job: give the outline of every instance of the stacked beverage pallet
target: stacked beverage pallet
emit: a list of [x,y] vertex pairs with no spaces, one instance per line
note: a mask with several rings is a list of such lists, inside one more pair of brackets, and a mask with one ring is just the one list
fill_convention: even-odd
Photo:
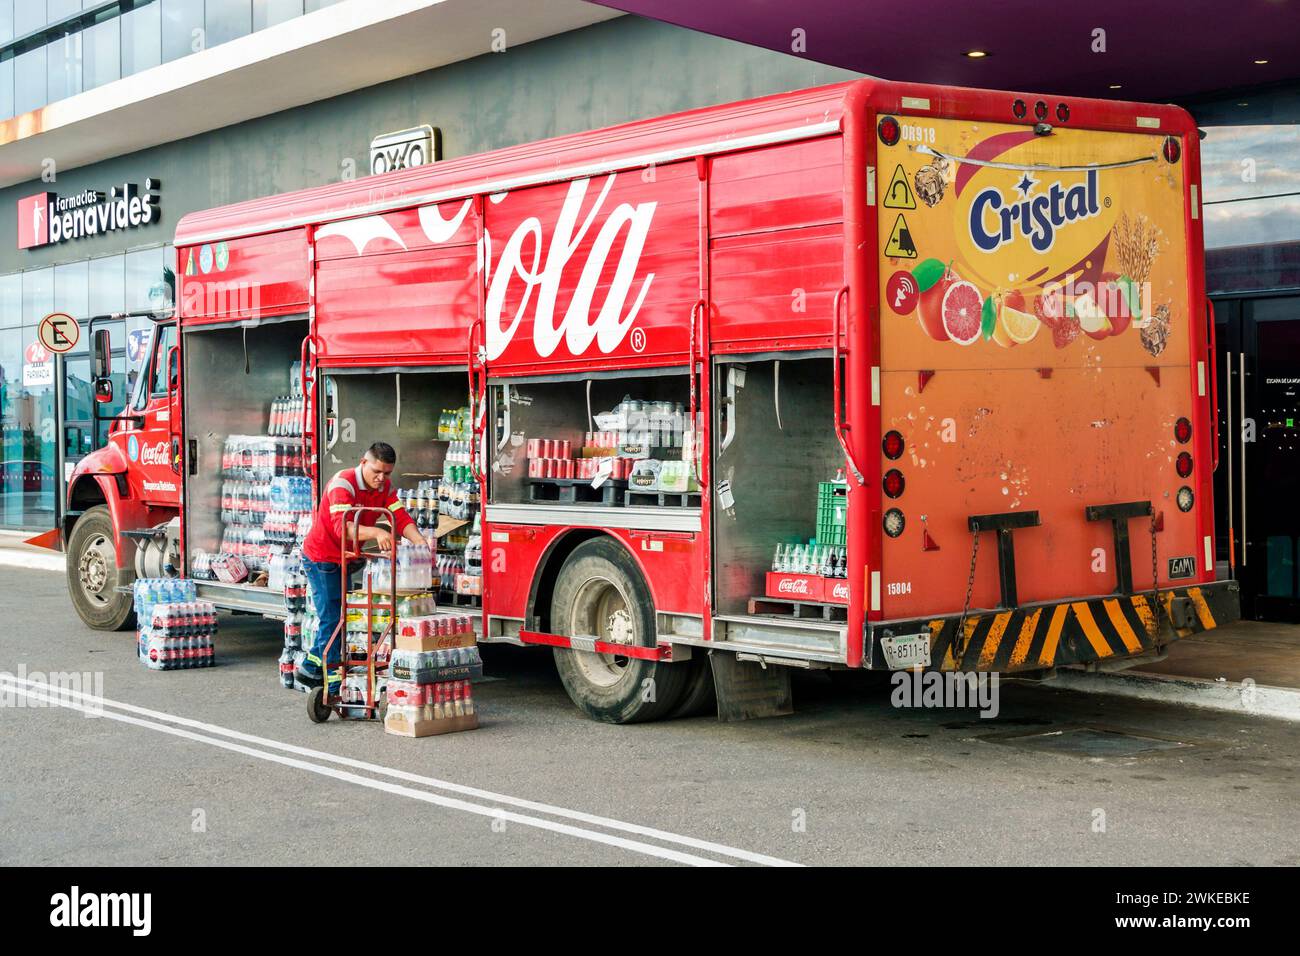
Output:
[[818,620],[837,623],[846,622],[848,609],[846,605],[815,603],[766,597],[751,597],[748,603],[748,611],[750,615],[763,615],[789,617],[808,620]]
[[615,479],[608,479],[598,487],[593,488],[590,479],[576,479],[534,478],[529,480],[529,493],[530,503],[557,503],[562,504],[591,503],[613,507],[622,504],[618,493],[627,489],[627,480]]
[[700,493],[696,492],[677,493],[673,492],[632,490],[628,489],[624,495],[624,506],[695,507],[700,507],[701,503]]

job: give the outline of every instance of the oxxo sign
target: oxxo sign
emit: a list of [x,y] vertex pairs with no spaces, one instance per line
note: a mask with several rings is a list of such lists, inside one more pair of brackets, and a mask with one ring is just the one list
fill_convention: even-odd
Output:
[[112,187],[107,195],[97,190],[86,190],[66,197],[54,192],[43,192],[19,200],[17,206],[18,232],[18,249],[29,249],[102,234],[114,231],[138,228],[157,222],[160,217],[160,181],[154,177],[145,180],[143,187],[129,182]]
[[438,131],[426,124],[418,127],[379,135],[372,139],[370,150],[371,174],[379,174],[426,164],[437,161],[440,157],[440,137]]

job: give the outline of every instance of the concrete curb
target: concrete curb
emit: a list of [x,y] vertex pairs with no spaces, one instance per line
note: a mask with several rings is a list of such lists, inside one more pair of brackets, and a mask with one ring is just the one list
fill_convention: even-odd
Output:
[[1156,701],[1246,715],[1300,722],[1300,689],[1259,685],[1252,682],[1233,682],[1130,672],[1116,673],[1094,673],[1060,670],[1051,684],[1064,689]]

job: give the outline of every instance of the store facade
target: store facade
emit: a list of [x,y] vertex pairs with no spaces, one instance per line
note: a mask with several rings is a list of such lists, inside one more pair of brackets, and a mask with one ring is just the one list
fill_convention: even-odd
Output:
[[[624,17],[255,119],[0,190],[0,257],[0,528],[47,530],[55,525],[66,472],[78,458],[102,444],[107,423],[96,424],[90,385],[91,332],[107,328],[113,346],[114,402],[99,409],[101,416],[119,411],[134,387],[155,315],[166,315],[172,306],[175,284],[171,241],[177,220],[188,212],[367,174],[371,139],[385,132],[429,124],[439,131],[443,157],[452,157],[669,112],[847,79],[857,74],[659,23]],[[56,382],[52,357],[42,352],[35,334],[41,318],[53,311],[68,312],[81,322],[82,334]]]

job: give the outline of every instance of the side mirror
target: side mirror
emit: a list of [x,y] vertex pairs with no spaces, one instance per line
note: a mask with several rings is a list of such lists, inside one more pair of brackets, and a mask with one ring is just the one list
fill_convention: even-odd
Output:
[[111,375],[111,341],[109,329],[100,329],[95,331],[94,346],[94,365],[93,378],[98,379],[105,379]]
[[111,378],[111,338],[109,329],[100,329],[95,331],[94,346],[93,390],[96,403],[107,404],[113,402],[113,384]]

